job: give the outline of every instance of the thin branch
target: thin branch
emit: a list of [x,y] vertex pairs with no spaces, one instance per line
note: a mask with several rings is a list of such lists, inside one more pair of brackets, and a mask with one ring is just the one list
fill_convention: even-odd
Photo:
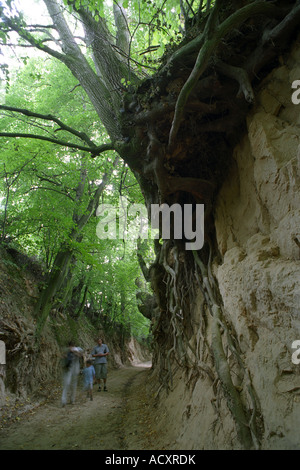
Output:
[[77,222],[76,228],[72,230],[71,239],[74,235],[79,233],[87,223],[97,207],[98,206],[100,197],[104,190],[109,180],[113,173],[113,171],[118,165],[120,161],[119,155],[117,156],[114,161],[110,172],[107,172],[103,174],[102,180],[95,192],[88,205],[84,213]]
[[110,150],[115,150],[113,143],[104,144],[94,147],[87,147],[60,140],[39,135],[30,134],[22,133],[5,133],[1,132],[0,137],[26,138],[30,138],[40,140],[47,141],[59,145],[63,147],[67,147],[86,152],[90,153],[93,158],[101,154],[102,152]]
[[7,219],[7,213],[8,205],[10,194],[10,189],[19,177],[24,168],[36,158],[37,154],[35,154],[34,157],[26,161],[17,172],[18,173],[11,175],[15,177],[9,182],[8,178],[9,174],[6,170],[5,163],[4,164],[4,176],[6,183],[7,191],[5,205],[4,210],[4,214],[2,226],[2,232],[1,239],[4,240],[5,238],[5,227]]
[[126,12],[122,5],[117,2],[114,2],[113,7],[114,16],[115,20],[116,28],[116,44],[125,54],[129,55],[129,48],[130,36],[128,22]]
[[27,191],[23,193],[26,194],[27,194],[31,191],[34,191],[42,189],[42,190],[53,191],[64,196],[69,198],[70,199],[74,202],[75,202],[75,199],[69,194],[62,191],[58,190],[54,188],[38,186],[36,187],[31,188]]
[[44,136],[32,134],[22,133],[12,133],[0,132],[0,137],[24,138],[28,138],[46,141],[57,144],[61,146],[68,147],[83,151],[90,152],[95,152],[95,150],[96,149],[83,146],[60,140]]
[[57,51],[56,51],[45,45],[39,40],[35,38],[34,37],[34,36],[24,29],[18,24],[14,23],[11,19],[3,15],[3,11],[2,13],[3,17],[2,18],[5,24],[7,24],[10,28],[12,30],[18,33],[20,37],[21,37],[31,44],[31,45],[44,52],[45,52],[61,61],[65,62],[65,56]]
[[36,24],[32,25],[27,25],[28,28],[31,28],[35,30],[38,29],[45,29],[43,28],[52,29],[56,29],[54,25],[47,25]]
[[[5,42],[7,43],[1,42],[0,45],[3,47],[7,46],[8,47],[14,47],[31,48],[35,47],[34,48],[37,46],[30,44],[17,44],[11,43]],[[52,41],[52,39],[45,39],[40,41],[42,42],[40,43],[46,43],[44,42]]]
[[24,115],[54,122],[61,127],[55,131],[63,130],[70,133],[83,141],[88,144],[88,147],[58,139],[50,137],[35,134],[25,133],[15,133],[17,132],[10,133],[4,132],[0,132],[0,137],[29,138],[47,141],[65,147],[73,148],[79,150],[91,153],[92,157],[96,157],[101,153],[108,150],[115,150],[115,146],[111,143],[103,144],[98,146],[92,141],[89,138],[85,133],[77,131],[69,126],[65,124],[59,119],[52,115],[46,115],[30,111],[26,109],[13,107],[4,105],[0,105],[0,109],[13,112],[17,112]]
[[50,114],[47,115],[34,112],[26,109],[8,106],[6,105],[0,105],[0,109],[7,110],[7,111],[16,112],[27,116],[55,122],[61,129],[66,131],[74,135],[89,145],[90,147],[95,148],[97,147],[89,138],[85,133],[77,131],[69,126],[63,123],[61,120]]
[[[61,182],[53,180],[46,176],[42,175],[36,174],[36,177],[41,181],[45,181],[58,187],[64,187],[64,189],[70,192],[72,191],[76,191],[72,188],[71,188],[64,186]],[[67,173],[62,173],[62,175],[65,175]],[[33,169],[33,171],[38,171],[35,169]],[[53,175],[53,177],[57,176],[59,175]]]

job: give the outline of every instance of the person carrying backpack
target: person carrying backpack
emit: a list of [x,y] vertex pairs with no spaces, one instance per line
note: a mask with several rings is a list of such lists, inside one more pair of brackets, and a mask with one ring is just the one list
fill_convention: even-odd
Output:
[[83,350],[80,348],[75,346],[74,342],[70,341],[65,355],[63,361],[63,389],[61,401],[63,408],[67,403],[68,394],[70,397],[70,401],[73,405],[75,402],[76,393],[78,377],[80,370],[80,357],[83,356]]

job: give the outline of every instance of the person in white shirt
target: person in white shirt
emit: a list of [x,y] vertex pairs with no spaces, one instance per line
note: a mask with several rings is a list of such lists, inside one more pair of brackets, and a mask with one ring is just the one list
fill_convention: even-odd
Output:
[[74,405],[76,394],[78,377],[80,370],[80,357],[83,356],[83,350],[80,348],[75,346],[74,342],[70,341],[68,346],[68,350],[66,351],[64,367],[63,381],[62,404],[63,408],[67,403],[68,393],[70,396],[70,402]]

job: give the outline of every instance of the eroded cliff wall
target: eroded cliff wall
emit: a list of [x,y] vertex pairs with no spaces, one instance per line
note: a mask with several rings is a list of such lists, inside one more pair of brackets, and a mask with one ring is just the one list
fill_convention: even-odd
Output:
[[293,104],[291,98],[291,84],[300,77],[300,49],[298,44],[293,49],[287,61],[269,75],[261,85],[256,107],[247,119],[248,134],[237,147],[234,154],[235,163],[230,176],[220,192],[216,214],[217,240],[224,262],[215,269],[226,312],[235,326],[246,364],[251,372],[253,386],[257,394],[264,420],[263,448],[300,448],[300,439],[297,431],[300,421],[300,366],[292,363],[292,343],[300,338],[300,166],[300,105]]
[[[218,196],[215,214],[217,241],[221,259],[213,262],[213,271],[219,285],[224,307],[224,316],[234,332],[239,344],[239,352],[255,396],[245,394],[246,383],[232,361],[232,378],[244,404],[255,416],[259,416],[257,434],[254,438],[255,447],[263,449],[300,449],[299,425],[300,421],[300,366],[292,362],[293,342],[300,339],[300,107],[292,103],[292,82],[300,79],[300,44],[298,40],[287,57],[281,59],[281,65],[272,71],[261,84],[256,96],[256,103],[247,120],[247,133],[235,148],[231,170]],[[205,366],[213,367],[208,350],[211,343],[211,320],[209,315],[203,317],[203,299],[199,292],[199,300],[196,306],[193,321],[196,329],[190,343],[197,354],[196,366],[187,373],[178,372],[175,377],[173,392],[166,395],[158,408],[157,419],[170,426],[173,430],[165,444],[170,448],[201,449],[238,449],[242,447],[237,438],[236,427],[218,384],[209,378]],[[230,355],[224,339],[224,347],[230,363]]]

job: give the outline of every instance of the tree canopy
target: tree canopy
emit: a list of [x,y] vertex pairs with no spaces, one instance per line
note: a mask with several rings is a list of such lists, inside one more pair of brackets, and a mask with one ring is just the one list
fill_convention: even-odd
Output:
[[[43,263],[46,287],[54,273],[56,260],[63,249],[67,249],[70,256],[61,285],[57,287],[55,302],[52,295],[48,308],[71,309],[75,317],[83,313],[89,315],[94,321],[99,320],[107,328],[118,323],[139,337],[148,335],[148,321],[138,311],[135,280],[142,276],[136,257],[131,254],[136,252],[136,240],[100,240],[95,233],[99,219],[95,214],[101,200],[117,205],[121,196],[137,201],[144,202],[138,186],[127,166],[119,163],[114,152],[91,156],[80,148],[82,143],[79,135],[93,135],[107,141],[107,135],[89,101],[74,78],[62,64],[50,59],[45,70],[43,58],[37,56],[21,62],[22,66],[17,68],[5,91],[5,103],[2,107],[1,131],[8,135],[13,134],[30,136],[34,133],[34,138],[3,138],[1,161],[1,240],[37,258]],[[70,146],[70,135],[73,140],[74,147]],[[47,307],[44,320],[50,311]],[[67,147],[63,145],[64,140],[69,143]],[[43,304],[45,297],[40,297]],[[83,147],[87,147],[83,140]]]

